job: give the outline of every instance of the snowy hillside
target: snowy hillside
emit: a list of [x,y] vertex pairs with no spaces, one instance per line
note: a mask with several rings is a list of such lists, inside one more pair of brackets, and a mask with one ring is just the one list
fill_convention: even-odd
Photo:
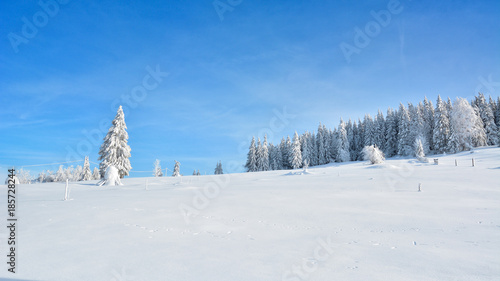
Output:
[[[18,186],[18,273],[10,275],[5,262],[7,227],[0,227],[2,262],[0,278],[35,280],[212,280],[496,280],[500,277],[500,154],[500,148],[479,148],[472,154],[468,152],[439,157],[439,165],[418,163],[413,159],[390,159],[380,165],[352,162],[313,167],[306,174],[299,170],[274,171],[225,175],[152,178],[124,178],[124,186],[96,187],[95,181],[71,183],[70,201],[63,201],[65,183],[49,183]],[[6,210],[6,188],[1,195],[2,209]],[[471,167],[473,157],[477,166]],[[420,183],[422,192],[417,192]]]

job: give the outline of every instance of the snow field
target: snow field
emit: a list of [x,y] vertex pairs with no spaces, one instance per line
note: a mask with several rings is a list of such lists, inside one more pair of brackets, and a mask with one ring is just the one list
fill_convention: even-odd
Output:
[[[497,280],[500,275],[500,148],[478,148],[475,153],[463,152],[455,155],[439,156],[439,165],[403,158],[393,158],[380,165],[352,162],[312,167],[304,174],[299,170],[207,176],[148,178],[148,190],[144,190],[146,178],[122,178],[123,186],[97,187],[95,181],[70,183],[72,200],[63,201],[65,183],[49,183],[18,186],[18,273],[14,276],[8,272],[5,263],[0,272],[0,277],[30,280]],[[206,193],[212,198],[202,196],[213,183],[221,185],[219,192]],[[189,206],[196,212],[187,219],[180,206]],[[2,208],[6,209],[6,189],[2,194]],[[8,244],[3,240],[0,250],[4,254]],[[6,237],[7,230],[4,226],[0,231],[0,237]],[[476,167],[471,167],[471,157],[476,159]],[[417,191],[421,182],[422,192]],[[455,167],[455,158],[460,166]]]

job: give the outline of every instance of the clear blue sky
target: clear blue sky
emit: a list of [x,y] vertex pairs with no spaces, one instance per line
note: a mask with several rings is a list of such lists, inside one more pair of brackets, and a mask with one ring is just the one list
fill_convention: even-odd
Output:
[[[368,113],[372,114],[407,101],[417,102],[426,96],[435,102],[437,95],[471,97],[479,87],[484,94],[498,96],[500,89],[500,1],[328,1],[220,0],[217,11],[212,1],[103,1],[75,1],[48,7],[48,13],[35,1],[3,1],[0,5],[0,102],[0,177],[5,177],[7,167],[59,162],[81,159],[88,153],[92,162],[97,162],[99,145],[105,132],[100,132],[98,142],[84,132],[98,132],[103,119],[107,130],[119,104],[126,106],[126,97],[136,97],[125,110],[134,171],[152,170],[153,161],[160,158],[163,167],[173,168],[174,160],[181,161],[181,173],[190,174],[195,169],[212,174],[218,159],[225,165],[230,162],[240,166],[230,171],[242,171],[250,136],[269,131],[273,142],[295,131],[315,130],[320,121],[331,127],[337,126],[340,117],[357,119]],[[370,41],[355,40],[357,28],[371,32]],[[347,59],[340,46],[343,42],[359,49]],[[378,13],[385,9],[391,18],[381,16],[382,22],[374,25],[372,11]],[[147,67],[160,70],[159,82],[149,79]],[[284,107],[291,117],[282,122],[274,112],[282,112]],[[49,167],[34,167],[29,170],[37,172],[41,169],[58,169],[57,165]],[[139,91],[144,82],[147,87],[146,94]],[[146,176],[150,173],[132,173],[132,176]],[[486,86],[481,82],[490,79],[494,83]]]

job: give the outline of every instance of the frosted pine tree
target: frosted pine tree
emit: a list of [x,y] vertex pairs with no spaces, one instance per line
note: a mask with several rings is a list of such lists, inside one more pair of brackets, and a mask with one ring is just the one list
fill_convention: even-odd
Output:
[[196,170],[194,170],[192,175],[194,176],[198,175],[196,173]]
[[442,100],[440,96],[438,96],[436,107],[434,114],[434,122],[433,141],[434,151],[438,153],[442,153],[446,151],[448,147],[447,143],[449,138],[450,130],[450,123],[448,117],[447,105]]
[[109,130],[104,139],[104,142],[101,146],[99,153],[101,162],[99,166],[101,176],[104,176],[108,166],[115,166],[118,170],[120,178],[129,175],[129,172],[132,168],[129,159],[131,156],[131,150],[128,144],[128,135],[126,131],[127,127],[125,123],[123,109],[122,111],[122,106],[120,106]]
[[255,139],[253,136],[252,139],[247,156],[247,161],[245,165],[245,167],[247,170],[247,172],[253,172],[257,171],[257,164]]
[[97,167],[94,167],[94,169],[92,175],[92,180],[97,180],[101,179],[100,173]]
[[427,162],[427,158],[426,160],[425,155],[423,144],[423,142],[421,138],[417,138],[415,141],[414,146],[414,154],[416,158],[420,161],[425,162]]
[[413,150],[412,147],[413,142],[410,125],[410,119],[408,111],[403,104],[400,104],[399,113],[400,114],[398,138],[398,155],[402,155],[404,156],[411,155]]
[[292,168],[293,169],[297,169],[301,167],[302,167],[302,159],[300,141],[297,132],[295,132],[293,139],[291,154],[290,161]]
[[346,162],[350,160],[349,143],[346,128],[346,126],[343,120],[341,119],[338,129],[338,138],[336,150],[337,150],[337,162]]
[[483,123],[487,138],[487,145],[499,145],[498,133],[498,129],[495,123],[495,117],[491,105],[486,100],[483,94],[479,92],[478,96],[476,96],[474,104],[479,109],[479,113]]
[[320,123],[316,137],[317,147],[318,161],[318,165],[323,165],[327,163],[327,150],[325,142],[326,137],[323,135],[327,134],[323,130],[321,123]]
[[301,145],[301,150],[302,148],[301,154],[302,156],[302,160],[303,164],[306,160],[308,164],[309,162],[310,164],[310,148],[309,141],[310,143],[309,137],[309,133],[307,132],[303,134],[300,139]]
[[88,156],[85,157],[85,158],[82,175],[80,179],[81,181],[85,181],[92,180],[92,173],[90,169],[90,165]]
[[368,146],[376,144],[375,143],[375,132],[374,123],[372,117],[369,115],[371,114],[366,114],[364,118],[363,124],[364,130],[364,146]]
[[382,112],[379,110],[374,122],[374,136],[375,144],[383,151],[385,148],[385,133],[386,121]]
[[260,147],[260,151],[258,150],[257,164],[259,171],[268,171],[269,169],[269,152],[268,148],[267,135],[265,135],[264,138],[264,140],[261,146],[258,147]]
[[398,131],[397,124],[398,124],[396,115],[393,110],[392,108],[388,108],[387,112],[386,121],[386,128],[385,135],[386,139],[385,144],[385,152],[388,157],[391,157],[397,155],[398,141]]
[[180,163],[178,161],[174,160],[175,162],[174,168],[173,170],[172,177],[176,177],[180,176]]
[[163,174],[160,161],[159,159],[156,159],[153,165],[154,167],[153,172],[153,176],[158,177],[162,177],[163,175]]
[[214,173],[214,174],[219,175],[219,174],[223,174],[223,171],[221,162],[219,161],[216,166]]
[[[425,96],[424,103],[423,113],[424,125],[424,138],[428,145],[428,152],[433,149],[433,140],[432,135],[433,137],[434,119],[434,108],[431,101],[429,101]],[[426,149],[425,146],[424,149]]]

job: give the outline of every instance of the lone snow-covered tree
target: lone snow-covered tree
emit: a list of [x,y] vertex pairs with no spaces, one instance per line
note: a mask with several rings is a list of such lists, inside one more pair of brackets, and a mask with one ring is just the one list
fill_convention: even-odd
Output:
[[162,177],[163,175],[162,169],[161,167],[160,160],[158,159],[156,159],[153,165],[154,165],[153,174],[156,177]]
[[180,176],[180,164],[179,162],[174,160],[175,162],[175,164],[172,175],[173,177],[177,177]]
[[253,137],[250,145],[249,150],[247,157],[247,161],[245,165],[247,172],[253,172],[257,171],[257,165],[256,152],[255,137]]
[[125,123],[123,109],[122,111],[122,106],[120,106],[109,130],[104,139],[104,143],[101,145],[99,153],[101,162],[99,166],[101,176],[103,177],[106,171],[109,166],[115,166],[118,170],[120,178],[129,175],[129,172],[132,168],[129,159],[131,157],[130,146],[127,144],[128,140],[128,135],[126,131],[127,127]]
[[89,159],[87,155],[85,158],[82,175],[80,179],[81,181],[85,181],[92,180],[92,173],[90,169]]

